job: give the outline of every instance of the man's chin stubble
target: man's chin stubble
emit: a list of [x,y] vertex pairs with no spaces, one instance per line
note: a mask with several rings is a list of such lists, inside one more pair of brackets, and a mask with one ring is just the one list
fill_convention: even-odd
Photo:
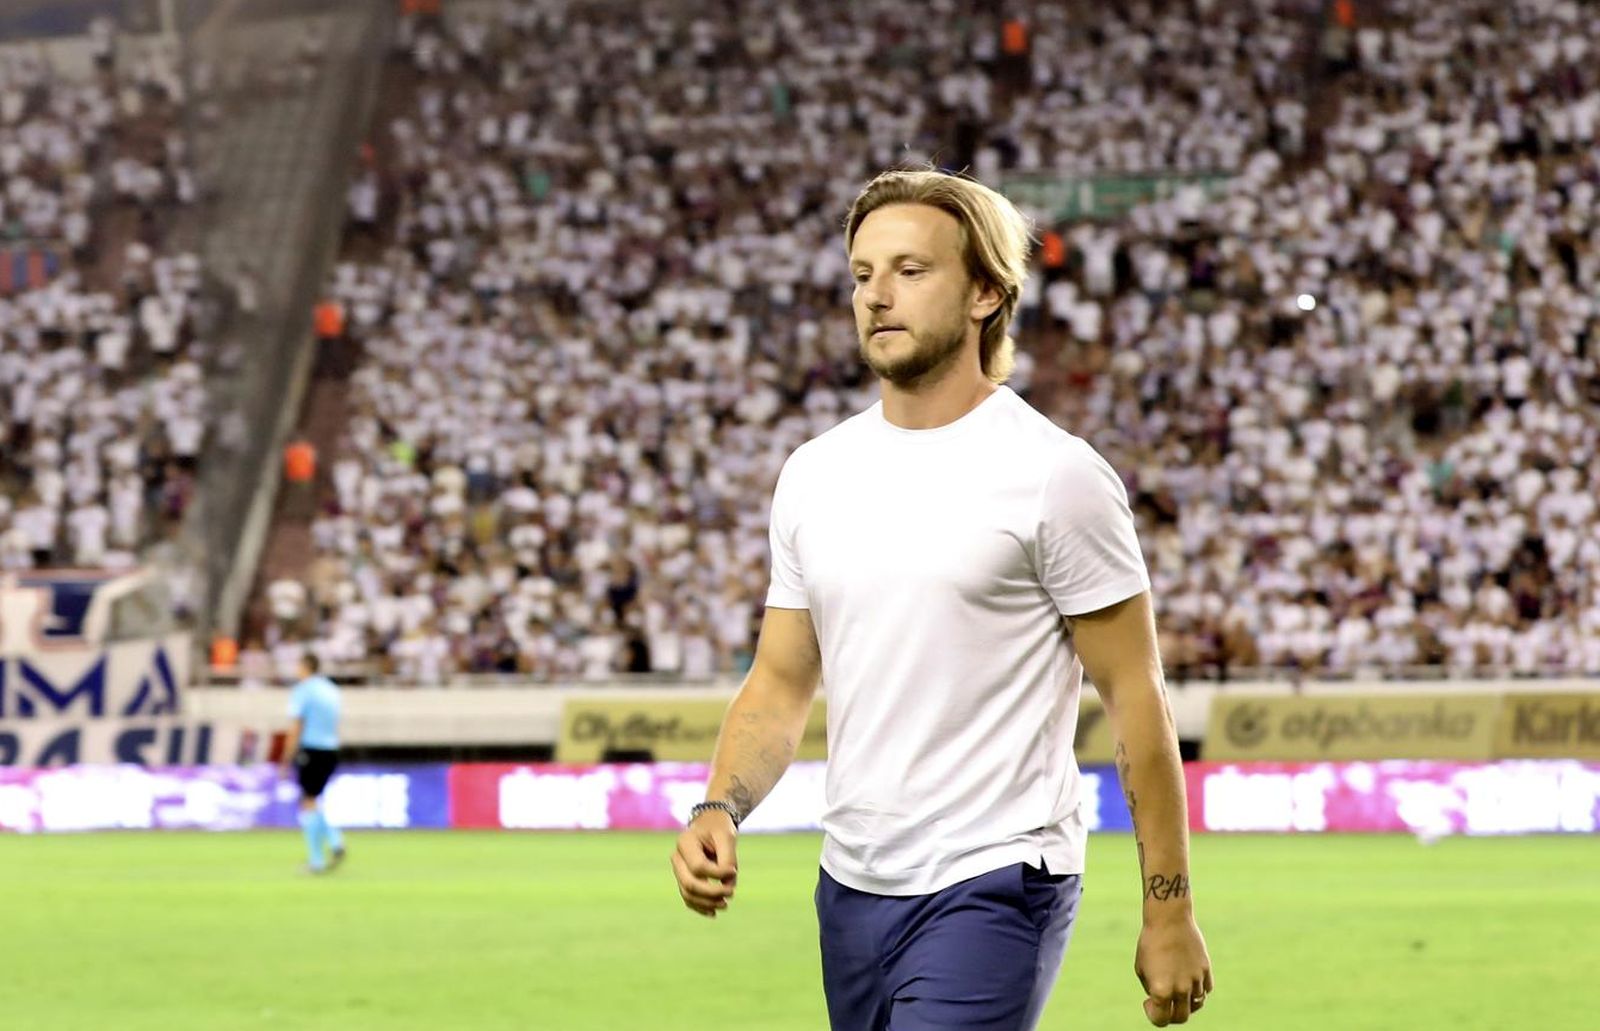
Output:
[[902,391],[913,392],[937,382],[954,362],[960,350],[959,346],[942,354],[925,352],[919,347],[918,352],[907,356],[900,361],[887,363],[875,360],[869,354],[870,339],[861,343],[859,350],[862,359],[873,373]]

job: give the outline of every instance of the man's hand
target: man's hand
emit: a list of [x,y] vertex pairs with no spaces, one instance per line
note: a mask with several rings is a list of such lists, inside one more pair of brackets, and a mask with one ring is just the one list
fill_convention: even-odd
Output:
[[1145,924],[1140,936],[1136,952],[1135,971],[1148,996],[1144,1003],[1145,1016],[1157,1027],[1186,1023],[1191,1014],[1198,1012],[1213,988],[1211,966],[1204,939],[1192,917],[1186,914],[1178,919]]
[[701,814],[679,837],[671,861],[681,895],[686,906],[697,913],[714,919],[718,910],[726,909],[733,896],[737,873],[735,846],[736,831],[731,817],[725,812],[711,810]]

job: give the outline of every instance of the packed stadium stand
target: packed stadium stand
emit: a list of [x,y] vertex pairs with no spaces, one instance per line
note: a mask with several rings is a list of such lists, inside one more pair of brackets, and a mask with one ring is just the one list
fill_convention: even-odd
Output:
[[1387,3],[1387,21],[1359,29],[1320,159],[1300,169],[1258,154],[1231,187],[1199,210],[1164,202],[1135,213],[1121,232],[1132,247],[1150,241],[1185,257],[1176,279],[1140,281],[1106,303],[1105,365],[1087,389],[1063,393],[1056,415],[1083,428],[1130,477],[1146,513],[1146,544],[1177,664],[1206,660],[1345,671],[1359,666],[1600,672],[1600,549],[1596,505],[1595,220],[1597,80],[1591,55],[1594,9],[1558,3],[1432,5]]
[[1026,360],[1012,384],[1125,473],[1152,569],[1167,661],[1176,678],[1286,669],[1302,673],[1600,672],[1600,533],[1596,533],[1595,132],[1594,10],[1571,2],[1195,3],[1102,6],[936,3],[927,11],[883,3],[745,4],[635,12],[610,4],[499,4],[405,24],[370,149],[350,189],[346,249],[328,288],[346,318],[319,346],[325,400],[306,430],[324,456],[313,513],[283,514],[273,532],[312,546],[269,548],[249,614],[250,650],[272,649],[286,665],[305,641],[330,664],[425,683],[490,671],[548,680],[651,671],[698,679],[747,664],[766,580],[765,502],[789,450],[875,398],[856,356],[839,222],[851,196],[874,171],[901,162],[970,170],[990,183],[1148,174],[1178,183],[1127,212],[1079,219],[1037,204],[1042,256],[1016,330]]
[[[840,219],[858,186],[887,165],[938,165],[1004,188],[1038,221],[1038,262],[1014,327],[1023,353],[1011,386],[1113,461],[1134,498],[1173,677],[1600,673],[1595,191],[1600,184],[1595,10],[1580,3],[1470,0],[1443,11],[1415,0],[1176,0],[1101,8],[1051,3],[766,3],[471,3],[402,18],[364,131],[358,74],[333,82],[366,24],[302,4],[276,10],[279,51],[259,26],[239,24],[241,61],[189,62],[167,45],[131,47],[84,3],[90,65],[69,76],[23,47],[0,55],[0,569],[131,566],[175,538],[205,500],[206,587],[180,592],[204,623],[226,578],[254,584],[238,622],[246,654],[286,670],[305,646],[347,674],[427,683],[471,674],[593,681],[635,671],[697,681],[749,664],[766,580],[766,503],[791,448],[875,400],[851,328]],[[281,413],[315,464],[309,491],[285,482],[257,566],[248,530]],[[317,319],[288,317],[302,274],[320,275],[317,188],[331,179],[344,192],[342,241]],[[306,368],[272,337],[283,328],[317,338]],[[289,149],[298,130],[350,163]]]
[[196,338],[194,312],[202,281],[199,259],[171,242],[174,223],[197,198],[184,135],[185,93],[172,50],[151,47],[118,60],[112,27],[101,21],[94,26],[94,69],[85,79],[68,78],[21,47],[0,55],[0,411],[0,567],[12,570],[68,565],[115,568],[136,565],[143,550],[173,534],[190,506],[204,433],[203,341]]
[[204,633],[218,623],[217,605],[248,508],[248,485],[258,483],[248,442],[273,429],[256,411],[284,408],[283,388],[271,373],[293,369],[274,340],[295,272],[318,261],[301,194],[314,193],[334,158],[322,138],[341,132],[341,117],[364,118],[363,105],[346,101],[355,61],[329,76],[324,55],[377,40],[365,27],[373,2],[354,0],[329,13],[288,4],[77,0],[66,4],[19,3],[0,10],[0,577],[68,567],[94,572],[147,568],[179,624]]

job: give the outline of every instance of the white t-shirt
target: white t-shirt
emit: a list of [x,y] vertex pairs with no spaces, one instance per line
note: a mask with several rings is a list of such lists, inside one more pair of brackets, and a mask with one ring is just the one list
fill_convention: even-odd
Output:
[[809,610],[820,645],[830,744],[822,865],[836,880],[858,890],[890,895],[925,894],[1012,863],[1046,861],[1054,873],[1083,871],[1087,831],[1080,812],[1081,782],[1073,751],[1082,669],[1060,616],[1092,612],[1144,592],[1149,584],[1124,486],[1090,445],[1055,426],[1003,386],[966,416],[942,428],[911,432],[889,424],[878,404],[797,449],[785,465],[775,492],[770,533],[773,561],[769,607]]

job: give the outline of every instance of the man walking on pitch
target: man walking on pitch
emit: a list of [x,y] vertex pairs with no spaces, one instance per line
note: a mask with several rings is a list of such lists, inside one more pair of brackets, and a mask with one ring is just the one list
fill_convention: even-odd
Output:
[[687,907],[712,918],[733,900],[737,880],[736,827],[772,789],[794,756],[819,680],[828,683],[828,762],[823,852],[816,896],[825,994],[833,1031],[1024,1031],[1035,1027],[1059,970],[1079,900],[1087,836],[1073,742],[1083,676],[1093,679],[1117,739],[1117,763],[1133,820],[1143,888],[1143,924],[1134,957],[1148,1019],[1157,1026],[1185,1023],[1213,988],[1209,957],[1192,911],[1183,777],[1158,656],[1148,579],[1123,484],[1090,445],[1053,425],[1005,386],[1014,351],[1007,330],[1026,277],[1027,222],[1004,197],[970,180],[938,173],[897,171],[880,176],[857,198],[845,226],[861,354],[881,381],[882,401],[794,451],[779,477],[771,514],[772,574],[755,663],[723,721],[704,804],[697,805],[671,859]]
[[335,868],[345,859],[346,851],[340,831],[330,824],[320,804],[320,797],[337,767],[339,743],[338,728],[341,710],[340,690],[332,680],[319,674],[319,661],[308,653],[300,659],[298,673],[300,679],[291,692],[289,714],[293,722],[285,743],[282,773],[286,777],[293,762],[301,793],[298,816],[308,849],[307,873],[319,874]]

